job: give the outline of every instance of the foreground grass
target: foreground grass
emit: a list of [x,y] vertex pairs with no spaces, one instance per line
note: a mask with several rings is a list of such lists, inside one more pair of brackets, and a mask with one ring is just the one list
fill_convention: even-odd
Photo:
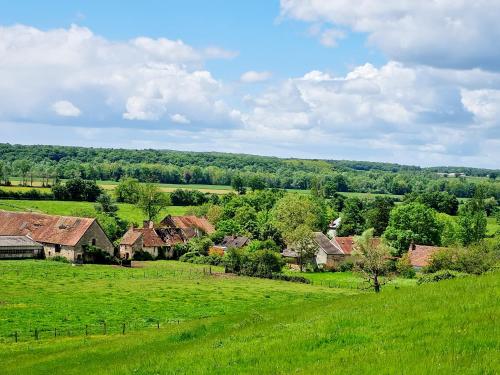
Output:
[[[378,295],[365,293],[343,298],[328,298],[327,289],[323,300],[312,298],[281,306],[274,304],[264,309],[247,308],[240,312],[185,322],[164,330],[139,332],[127,335],[97,336],[89,338],[74,338],[5,345],[0,345],[0,373],[5,374],[93,374],[233,374],[237,373],[256,374],[451,374],[497,374],[500,367],[498,318],[500,314],[499,273],[484,276],[445,281],[436,284],[385,291]],[[260,286],[248,284],[247,293]],[[321,290],[309,285],[310,291]],[[267,287],[276,282],[266,281]]]
[[22,341],[33,340],[35,329],[42,332],[42,338],[53,337],[54,329],[63,335],[83,335],[87,326],[91,333],[102,333],[106,321],[108,332],[121,332],[122,324],[126,323],[127,330],[152,328],[159,322],[162,326],[173,321],[183,321],[225,315],[231,315],[265,307],[278,307],[311,300],[334,299],[354,292],[321,288],[312,288],[308,285],[241,277],[208,274],[209,269],[214,273],[224,271],[220,268],[171,261],[143,262],[143,267],[130,269],[110,266],[87,265],[80,267],[49,261],[1,261],[0,266],[0,341],[12,342],[12,334],[17,331]]
[[[85,212],[94,208],[94,204],[89,202],[58,201],[46,200],[22,200],[0,199],[0,210],[15,211],[30,211],[58,215],[74,215],[80,212]],[[145,217],[141,210],[134,205],[125,203],[118,203],[119,209],[117,213],[119,217],[129,222],[140,224]],[[159,216],[162,218],[168,214],[173,215],[184,215],[191,208],[183,206],[168,206],[162,210]]]

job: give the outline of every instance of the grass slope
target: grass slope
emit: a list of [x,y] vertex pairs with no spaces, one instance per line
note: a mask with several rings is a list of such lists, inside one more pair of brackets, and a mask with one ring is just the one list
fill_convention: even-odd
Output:
[[[57,215],[72,215],[81,211],[86,211],[93,208],[95,204],[88,202],[58,201],[46,200],[24,200],[0,199],[0,210],[15,211],[31,211]],[[145,217],[141,210],[132,204],[120,203],[118,205],[119,209],[117,213],[119,217],[129,222],[140,224]],[[168,206],[160,213],[159,217],[163,217],[168,214],[175,215],[182,215],[186,213],[190,207],[182,206]]]
[[[36,342],[0,345],[0,374],[86,374],[90,373],[109,374],[239,374],[318,374],[496,374],[500,368],[498,319],[500,314],[499,274],[445,281],[440,283],[409,288],[385,290],[380,294],[363,293],[347,296],[316,286],[242,278],[206,280],[194,285],[181,278],[176,282],[155,284],[172,287],[165,298],[187,289],[185,296],[176,302],[182,306],[196,306],[207,303],[211,307],[229,308],[226,313],[216,313],[204,318],[190,320],[158,330],[137,331],[123,336],[118,335],[47,339]],[[135,301],[138,308],[145,304],[152,285],[136,285],[146,293],[144,299],[133,296],[128,302]],[[124,285],[119,284],[109,292],[113,294]],[[94,308],[104,308],[96,299]],[[53,291],[55,299],[60,294]],[[223,295],[216,293],[222,288]],[[133,288],[134,282],[126,287]]]

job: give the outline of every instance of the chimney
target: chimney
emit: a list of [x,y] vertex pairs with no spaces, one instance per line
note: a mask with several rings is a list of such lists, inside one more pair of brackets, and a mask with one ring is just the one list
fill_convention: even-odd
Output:
[[143,228],[153,228],[154,226],[154,225],[153,221],[148,220],[144,220],[143,223]]

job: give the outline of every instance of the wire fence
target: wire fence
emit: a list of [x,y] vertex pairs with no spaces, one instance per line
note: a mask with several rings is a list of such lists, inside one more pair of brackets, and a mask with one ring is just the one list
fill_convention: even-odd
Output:
[[61,326],[55,325],[52,327],[37,327],[21,330],[16,330],[9,334],[0,336],[0,342],[5,343],[16,343],[37,341],[44,340],[52,340],[65,337],[86,337],[95,336],[118,335],[125,335],[129,333],[144,330],[160,330],[172,327],[184,322],[180,319],[172,319],[153,322],[149,318],[141,321],[113,322],[103,321],[99,323],[68,326]]

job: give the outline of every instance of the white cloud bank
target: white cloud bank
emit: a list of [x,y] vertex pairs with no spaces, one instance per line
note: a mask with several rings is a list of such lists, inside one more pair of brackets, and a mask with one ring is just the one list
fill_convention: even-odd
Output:
[[[353,68],[341,77],[324,71],[314,71],[276,83],[267,83],[262,92],[245,84],[234,88],[219,80],[203,67],[207,58],[231,58],[235,54],[215,47],[196,49],[181,41],[140,37],[121,42],[110,41],[78,26],[45,31],[26,26],[0,27],[0,132],[3,142],[54,143],[128,147],[165,147],[183,149],[228,151],[269,154],[284,156],[364,159],[416,164],[451,164],[480,165],[497,167],[500,159],[500,73],[478,68],[469,69],[443,68],[422,64],[413,64],[392,60],[379,68],[368,63]],[[241,76],[243,82],[262,82],[270,78],[270,72],[249,71]],[[318,23],[317,2],[306,2],[315,6],[299,16]],[[332,34],[325,44],[342,43],[342,34]],[[299,17],[298,11],[288,7],[282,12]],[[330,28],[322,26],[318,32],[320,36]],[[329,14],[325,9],[325,21],[331,22]],[[390,18],[381,7],[382,18]],[[433,54],[433,44],[427,52]]]
[[[500,0],[361,0],[354,2],[350,0],[281,0],[281,16],[313,23],[317,29],[317,24],[326,24],[328,29],[346,28],[355,32],[368,33],[368,42],[379,48],[392,59],[405,62],[411,62],[441,67],[461,68],[472,68],[477,67],[495,70],[500,70],[500,50],[497,43],[500,38],[500,24],[497,19],[500,12]],[[329,38],[327,33],[318,33],[323,43],[334,45],[338,42],[338,37]]]

